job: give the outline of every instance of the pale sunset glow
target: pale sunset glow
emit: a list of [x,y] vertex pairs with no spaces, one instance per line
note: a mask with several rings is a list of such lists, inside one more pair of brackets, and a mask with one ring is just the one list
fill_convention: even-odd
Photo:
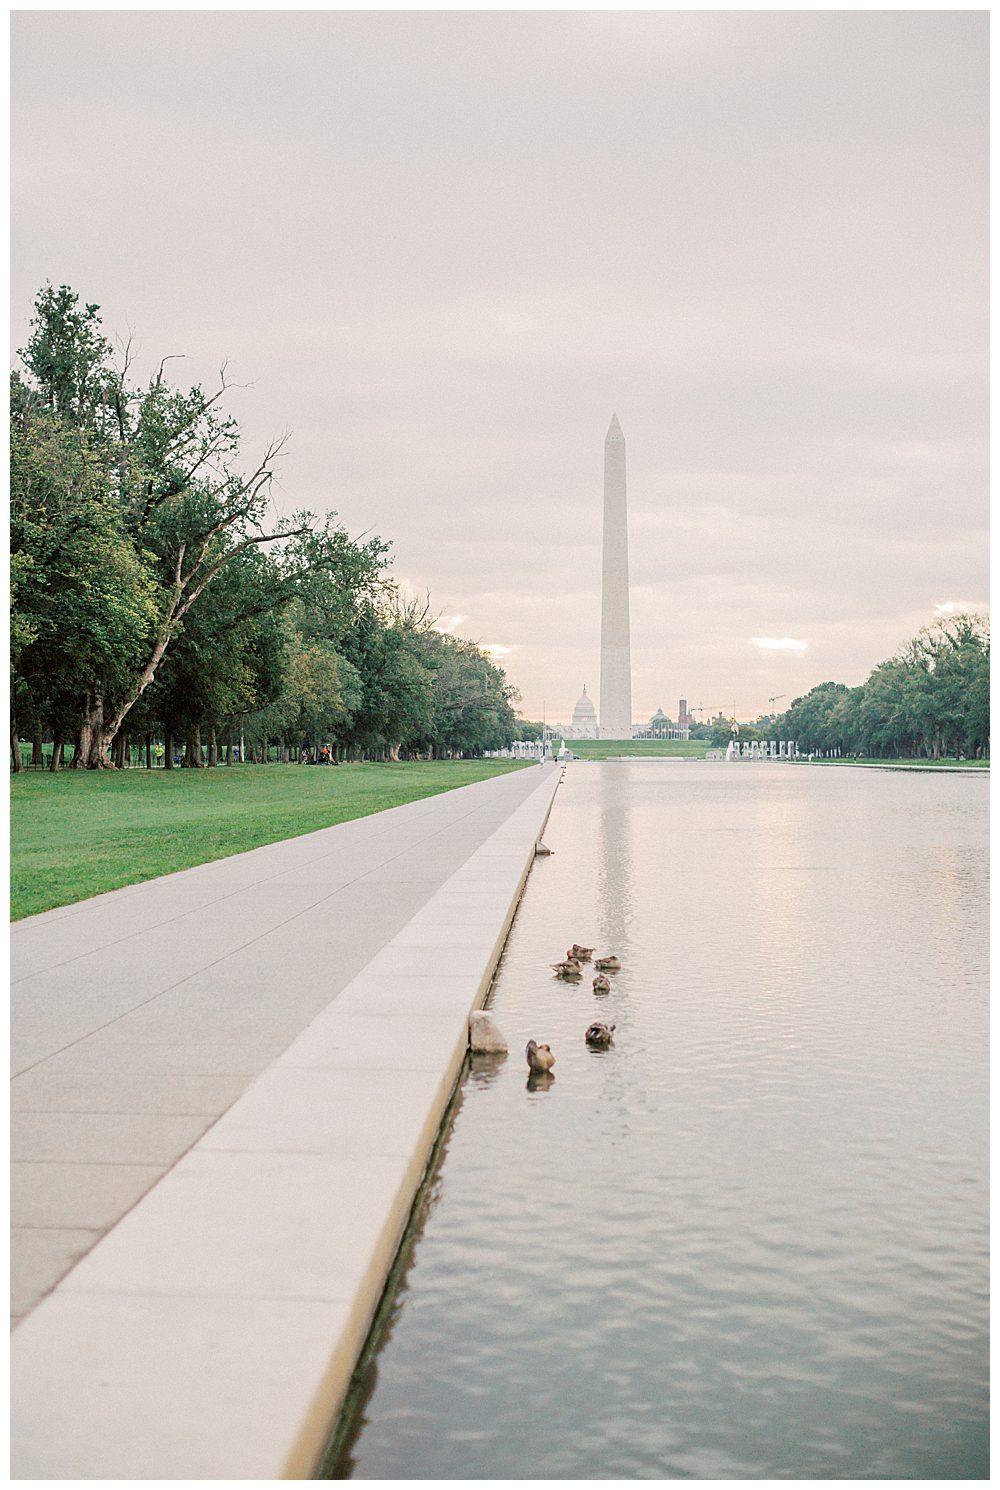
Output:
[[967,614],[971,613],[978,614],[986,612],[989,608],[987,602],[979,602],[959,600],[955,601],[949,600],[935,605],[934,609],[937,616],[949,616],[957,614]]
[[[278,511],[334,509],[350,532],[374,532],[392,544],[392,569],[455,636],[506,635],[513,652],[498,655],[528,719],[569,718],[585,677],[599,709],[604,443],[613,411],[627,440],[633,697],[676,712],[679,699],[732,700],[750,718],[776,693],[837,677],[853,687],[934,615],[929,595],[981,595],[987,591],[986,334],[987,53],[983,12],[393,11],[15,11],[12,16],[12,346],[26,345],[34,295],[47,279],[99,304],[108,336],[135,334],[136,372],[152,378],[164,353],[184,353],[184,383],[210,383],[227,358],[249,455],[288,426]],[[98,160],[132,220],[158,229],[125,239],[102,191]],[[812,638],[808,649],[781,634],[788,616]],[[781,689],[768,672],[768,652],[783,652]],[[754,630],[761,668],[745,667]]]

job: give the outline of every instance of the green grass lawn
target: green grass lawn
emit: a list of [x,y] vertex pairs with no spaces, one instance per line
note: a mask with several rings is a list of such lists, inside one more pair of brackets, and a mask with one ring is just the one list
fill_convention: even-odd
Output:
[[651,740],[567,740],[567,748],[582,759],[602,760],[624,756],[673,757],[702,759],[711,747],[707,741]]
[[523,766],[521,762],[492,760],[345,765],[339,768],[270,765],[215,768],[210,770],[30,773],[11,777],[11,916],[13,920],[108,891],[447,791]]

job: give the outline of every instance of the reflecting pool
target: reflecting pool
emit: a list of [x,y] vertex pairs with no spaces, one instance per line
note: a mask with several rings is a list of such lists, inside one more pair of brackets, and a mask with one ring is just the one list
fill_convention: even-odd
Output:
[[[975,1478],[987,1476],[987,779],[795,765],[668,761],[570,765],[544,836],[555,856],[535,861],[491,999],[511,1056],[474,1059],[410,1236],[326,1473],[331,1478]],[[555,979],[548,969],[574,940],[619,954],[623,965],[606,997]],[[522,1052],[528,1037],[551,1043],[557,1062],[550,1083],[530,1083]],[[609,1051],[589,1051],[582,1037],[594,1017],[618,1026]]]

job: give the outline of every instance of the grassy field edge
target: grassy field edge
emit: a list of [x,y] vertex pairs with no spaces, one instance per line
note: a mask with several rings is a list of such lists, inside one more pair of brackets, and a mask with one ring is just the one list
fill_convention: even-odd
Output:
[[525,766],[523,762],[492,760],[345,765],[340,767],[281,765],[223,767],[207,770],[97,772],[25,773],[11,778],[11,921],[124,887],[465,786]]

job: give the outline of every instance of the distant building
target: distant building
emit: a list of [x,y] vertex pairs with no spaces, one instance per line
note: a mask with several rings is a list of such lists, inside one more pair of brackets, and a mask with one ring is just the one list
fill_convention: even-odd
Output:
[[640,739],[687,740],[690,734],[689,725],[675,725],[659,707],[647,726],[633,728],[632,738]]
[[691,714],[689,713],[686,699],[682,698],[679,700],[678,719],[678,724],[682,727],[689,727],[696,722]]
[[565,727],[563,732],[568,739],[598,739],[598,722],[596,709],[584,686],[583,693],[574,708],[570,725]]

